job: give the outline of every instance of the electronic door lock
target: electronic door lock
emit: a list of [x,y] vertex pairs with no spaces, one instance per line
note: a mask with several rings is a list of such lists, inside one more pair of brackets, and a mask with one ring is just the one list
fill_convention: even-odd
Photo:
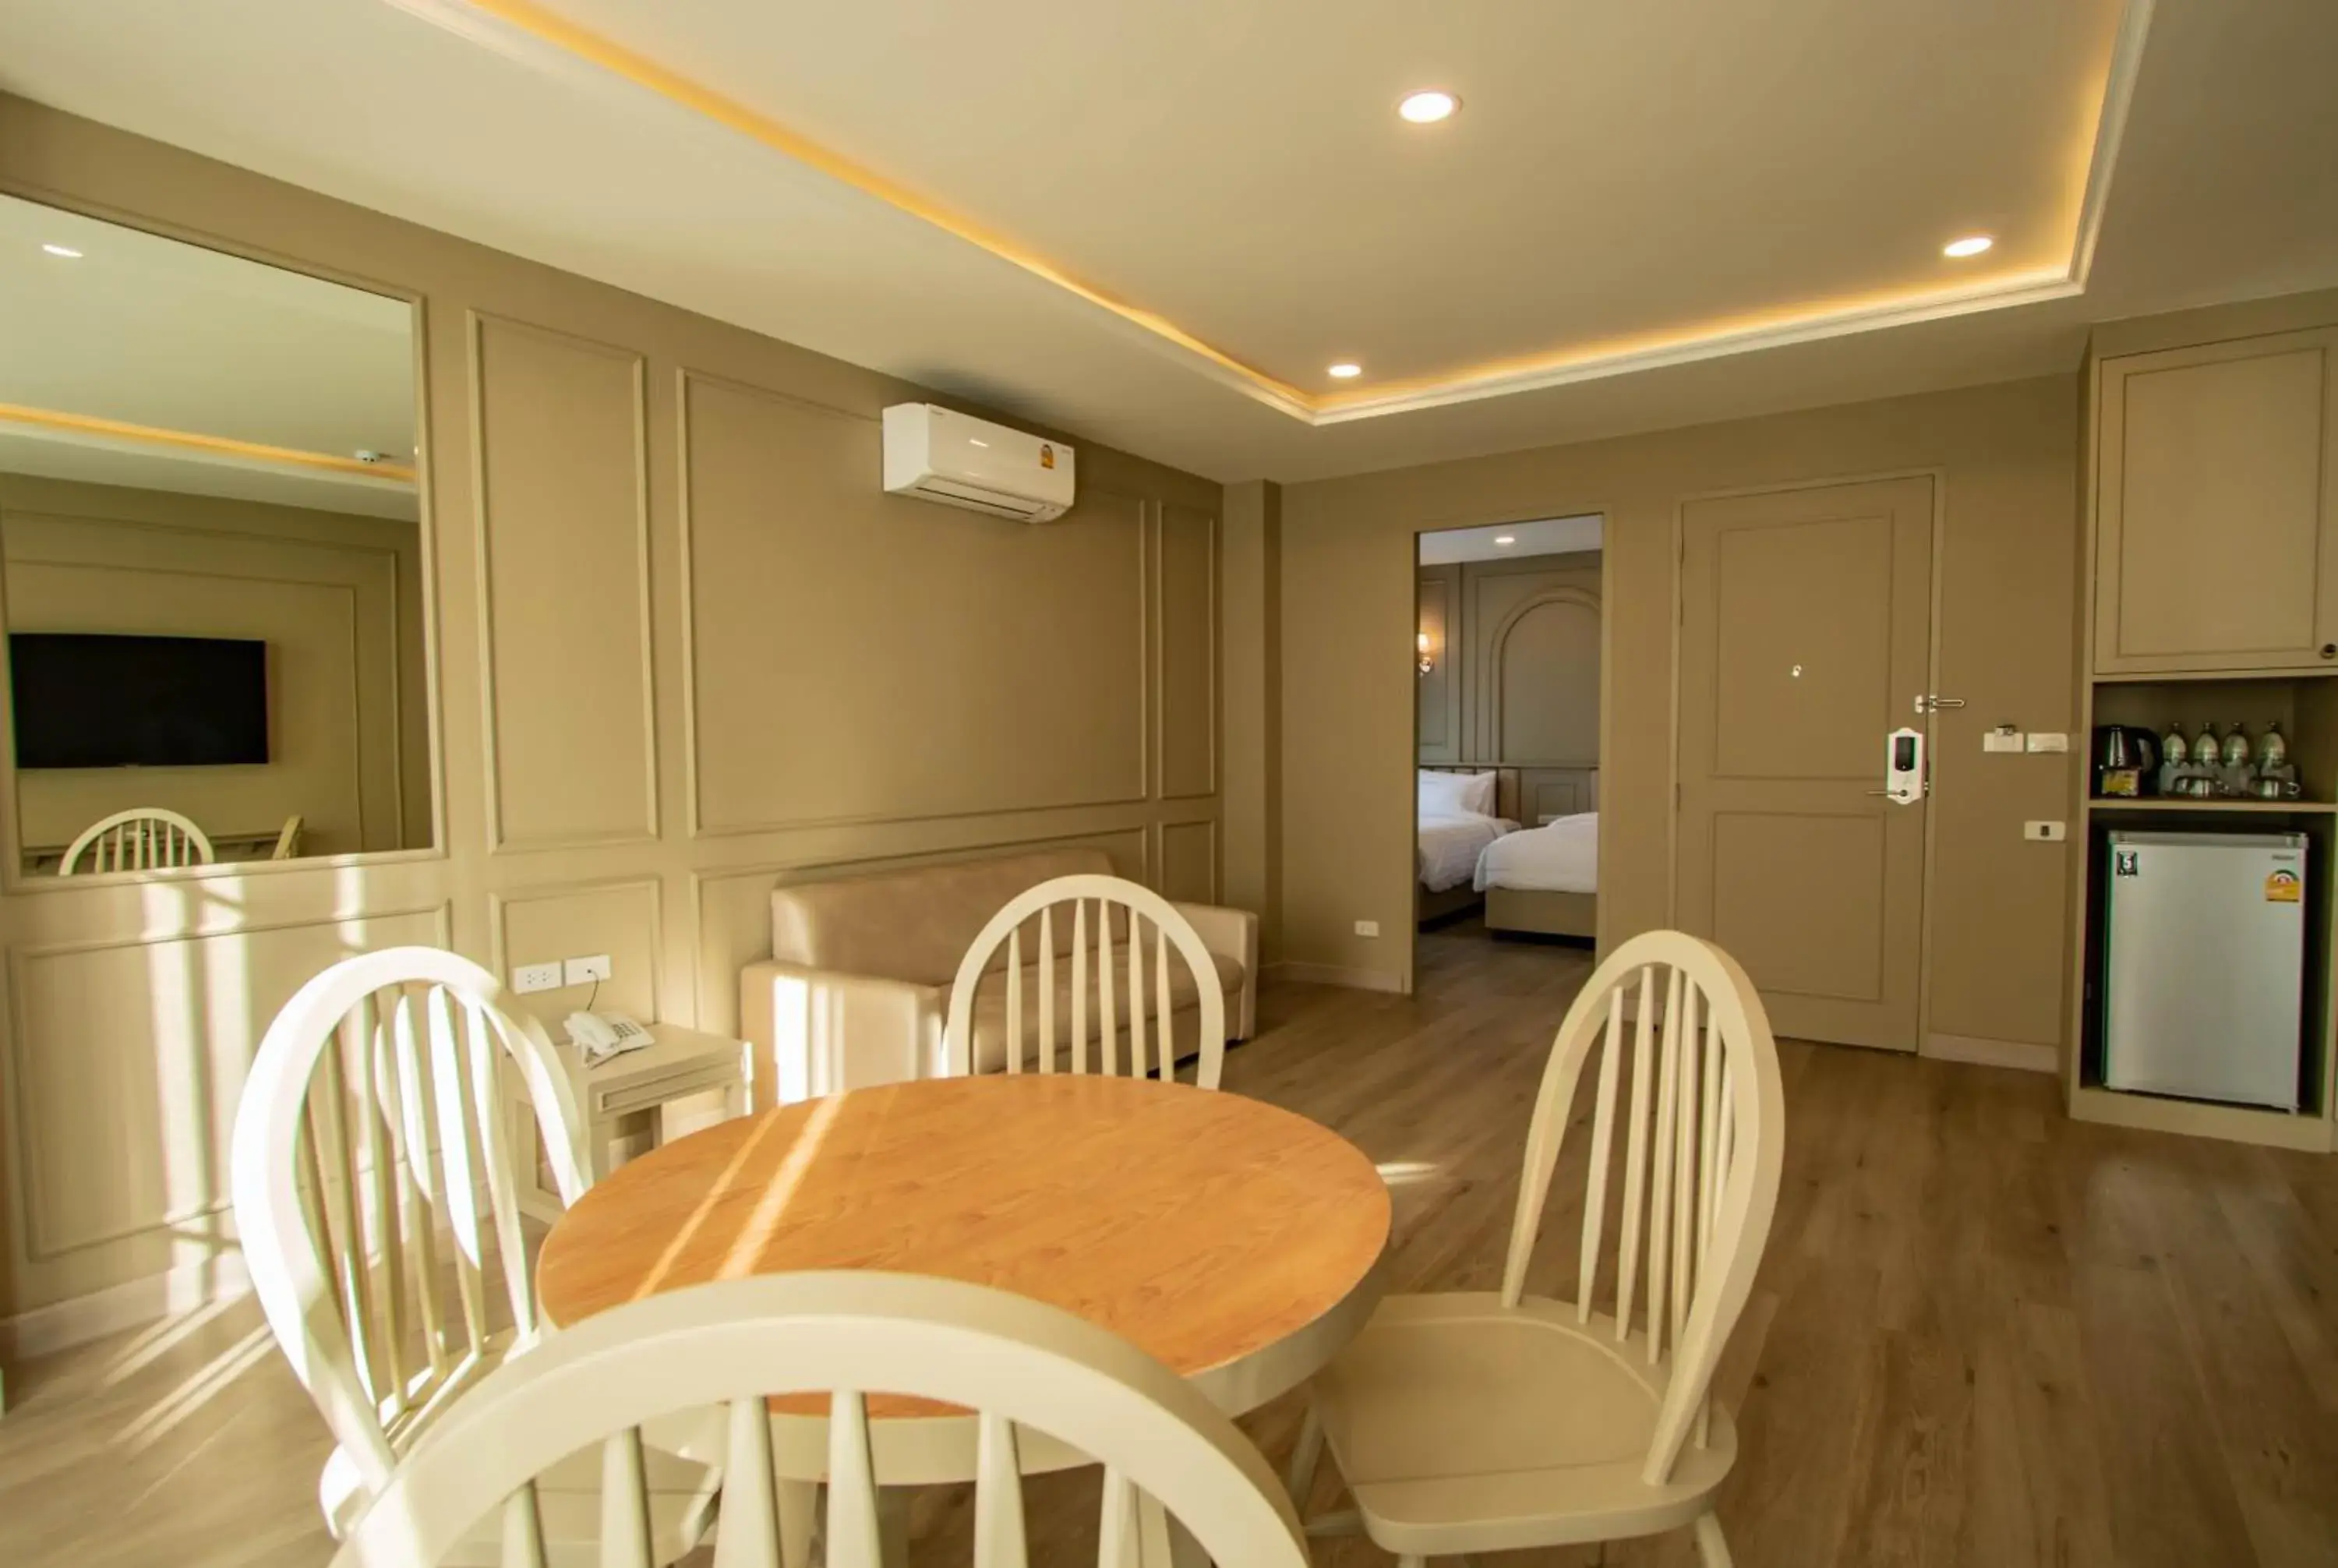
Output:
[[1886,786],[1879,793],[1901,804],[1912,804],[1923,799],[1926,789],[1924,760],[1925,739],[1920,730],[1904,727],[1887,735]]

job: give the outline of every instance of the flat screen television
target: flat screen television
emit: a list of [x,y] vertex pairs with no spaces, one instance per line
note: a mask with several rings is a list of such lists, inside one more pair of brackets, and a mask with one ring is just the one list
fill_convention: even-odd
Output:
[[8,637],[16,764],[20,769],[246,765],[269,761],[266,642],[255,640],[78,633],[18,632]]

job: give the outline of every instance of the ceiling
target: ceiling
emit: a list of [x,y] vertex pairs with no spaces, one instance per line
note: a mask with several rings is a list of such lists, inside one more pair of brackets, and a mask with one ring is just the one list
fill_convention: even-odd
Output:
[[1601,546],[1604,519],[1596,514],[1478,527],[1429,531],[1419,534],[1419,563],[1427,565],[1599,550]]
[[[1388,0],[1097,5],[1087,0],[837,6],[714,0],[243,0],[231,9],[162,0],[13,0],[0,15],[0,88],[679,304],[1065,430],[1222,477],[1292,480],[2070,368],[2091,320],[2338,283],[2338,8],[2323,0],[1785,0],[1758,8],[1661,0],[1624,7],[1526,0],[1430,8]],[[1424,84],[1452,88],[1464,108],[1441,126],[1402,124],[1395,99]],[[1950,262],[1940,243],[1973,230],[1998,237],[1985,257]],[[1339,358],[1365,367],[1351,385],[1324,376]]]
[[245,501],[412,522],[419,520],[418,487],[411,481],[256,460],[228,452],[175,451],[152,445],[74,433],[31,432],[0,422],[0,473]]
[[408,303],[28,201],[0,198],[0,404],[339,456],[367,448],[410,465],[416,439],[412,308]]

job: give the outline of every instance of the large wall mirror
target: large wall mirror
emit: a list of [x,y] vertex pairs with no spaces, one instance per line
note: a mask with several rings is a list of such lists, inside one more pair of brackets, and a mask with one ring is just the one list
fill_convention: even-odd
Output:
[[433,842],[413,304],[28,201],[0,197],[0,582],[8,678],[0,684],[15,790],[14,853],[24,877],[95,875],[196,863],[318,857],[425,848]]

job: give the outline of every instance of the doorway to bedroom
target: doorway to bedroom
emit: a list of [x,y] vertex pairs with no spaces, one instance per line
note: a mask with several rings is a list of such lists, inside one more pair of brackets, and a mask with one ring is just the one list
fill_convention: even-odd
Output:
[[1587,514],[1424,532],[1417,536],[1416,717],[1416,928],[1456,936],[1591,946],[1596,936],[1602,672],[1602,516]]

